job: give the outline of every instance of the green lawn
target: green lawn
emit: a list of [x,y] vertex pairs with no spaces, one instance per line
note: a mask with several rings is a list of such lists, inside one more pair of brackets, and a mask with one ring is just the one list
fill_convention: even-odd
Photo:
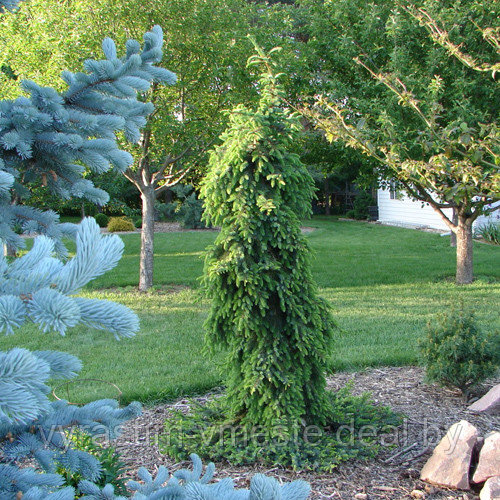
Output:
[[81,222],[82,218],[81,216],[60,216],[60,222],[63,223],[75,223],[77,224]]
[[[304,224],[318,228],[307,236],[314,252],[313,272],[321,293],[330,303],[339,327],[332,357],[332,366],[337,369],[358,369],[365,366],[410,364],[418,361],[416,341],[424,332],[426,322],[445,307],[462,299],[475,309],[481,326],[486,329],[500,329],[500,247],[476,243],[474,249],[476,282],[470,286],[458,287],[450,281],[454,272],[454,250],[448,246],[448,239],[435,234],[363,223],[337,221],[331,218],[316,218]],[[200,298],[197,289],[203,265],[203,249],[215,239],[215,232],[199,231],[156,235],[155,280],[160,289],[141,295],[133,288],[138,282],[139,235],[124,235],[125,255],[116,269],[93,282],[84,293],[88,296],[117,300],[135,309],[141,318],[141,331],[135,338],[116,342],[110,334],[78,327],[62,338],[56,334],[42,334],[30,326],[13,336],[0,338],[0,349],[20,346],[35,349],[57,349],[77,354],[85,364],[81,377],[102,379],[117,384],[123,392],[122,401],[139,400],[146,402],[172,399],[180,395],[200,393],[218,384],[220,379],[213,360],[209,360],[202,354],[203,324],[209,302]],[[115,395],[113,389],[101,383],[73,386],[69,398],[79,402]]]

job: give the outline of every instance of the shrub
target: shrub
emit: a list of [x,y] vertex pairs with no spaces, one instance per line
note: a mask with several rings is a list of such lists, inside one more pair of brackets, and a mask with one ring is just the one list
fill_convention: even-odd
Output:
[[102,208],[106,215],[111,216],[127,216],[126,210],[127,206],[124,202],[111,198],[108,203]]
[[111,217],[108,224],[107,228],[109,232],[131,231],[135,231],[135,227],[131,220],[124,217]]
[[352,214],[348,216],[360,220],[367,219],[369,215],[368,207],[375,205],[376,203],[374,199],[369,192],[361,192],[356,196],[353,205]]
[[476,228],[475,229],[475,237],[480,237],[489,242],[499,245],[500,243],[500,222],[490,221]]
[[136,228],[142,228],[142,218],[140,217],[138,218],[136,218],[133,223]]
[[109,222],[109,217],[106,215],[102,213],[98,213],[94,218],[99,226],[102,228],[107,226]]
[[141,218],[141,213],[142,213],[141,209],[136,208],[132,208],[125,204],[123,207],[123,215],[127,218],[133,221],[139,218]]
[[198,229],[208,227],[203,219],[203,202],[198,197],[192,185],[175,185],[172,190],[177,199],[170,203],[160,203],[155,206],[161,220],[178,220],[183,228],[190,229]]
[[[99,479],[94,482],[98,487],[104,487],[107,483],[113,486],[115,494],[124,495],[127,493],[126,485],[127,481],[122,475],[126,472],[125,465],[121,460],[114,447],[105,447],[95,442],[93,436],[77,428],[67,434],[70,442],[72,449],[86,452],[96,458],[101,466],[101,473]],[[80,481],[84,479],[81,473],[75,472],[67,468],[63,465],[59,465],[55,472],[64,477],[65,485],[77,489]]]
[[183,228],[190,229],[198,229],[205,228],[207,224],[202,220],[203,210],[203,202],[196,197],[196,193],[193,192],[185,198],[179,210],[179,219]]
[[427,328],[427,337],[420,342],[421,352],[426,369],[427,379],[443,385],[460,389],[466,399],[471,388],[495,373],[498,368],[500,360],[500,337],[498,333],[489,335],[480,331],[476,323],[473,312],[465,310],[462,304],[460,308],[452,307],[450,311],[438,316],[436,322],[429,322]]
[[170,202],[172,203],[158,203],[154,206],[159,220],[162,221],[172,221],[176,220],[177,216],[177,203]]

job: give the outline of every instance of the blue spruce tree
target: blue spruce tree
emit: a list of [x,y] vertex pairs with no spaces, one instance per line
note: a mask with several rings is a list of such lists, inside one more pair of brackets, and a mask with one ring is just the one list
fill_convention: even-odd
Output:
[[[29,97],[0,101],[0,242],[17,250],[25,245],[16,228],[25,233],[40,233],[31,250],[21,257],[11,261],[0,256],[0,331],[9,334],[28,321],[38,324],[42,331],[56,331],[63,335],[67,329],[80,324],[111,331],[116,338],[132,336],[139,327],[137,315],[117,303],[76,297],[76,293],[91,280],[114,267],[122,255],[123,244],[117,236],[102,236],[94,219],[86,219],[78,226],[59,223],[57,214],[10,203],[14,193],[23,193],[23,182],[39,180],[62,198],[81,197],[103,205],[108,200],[107,194],[82,177],[85,167],[99,173],[113,167],[123,170],[132,162],[131,156],[118,148],[115,133],[121,130],[129,141],[138,142],[141,128],[152,111],[152,105],[138,100],[137,93],[147,90],[153,81],[175,83],[175,74],[154,65],[162,60],[162,30],[156,26],[144,36],[143,46],[132,40],[128,41],[125,56],[118,57],[113,40],[107,39],[103,41],[104,61],[87,60],[83,73],[64,72],[62,76],[69,88],[62,94],[26,80],[21,84]],[[90,434],[106,432],[113,438],[122,423],[140,412],[140,405],[133,403],[122,409],[114,400],[99,400],[81,407],[71,406],[65,401],[50,402],[48,380],[73,378],[82,366],[74,356],[60,352],[14,349],[0,353],[0,499],[71,500],[77,495],[87,499],[118,499],[110,484],[101,489],[93,483],[101,476],[101,464],[94,456],[67,446],[65,432],[68,428],[81,427]],[[155,480],[144,469],[138,473],[142,482],[129,482],[129,489],[134,499],[302,499],[308,497],[309,485],[299,481],[282,486],[275,481],[257,474],[252,481],[250,490],[235,490],[231,479],[210,485],[214,467],[209,465],[203,478],[201,460],[193,454],[193,471],[181,470],[171,476],[161,467]],[[65,486],[63,477],[55,472],[58,465],[84,477],[76,490]],[[74,258],[65,261],[66,250],[61,240],[63,236],[75,237],[77,250]],[[0,0],[0,13],[16,8],[17,0]],[[36,468],[22,468],[19,463],[27,458],[36,464]]]

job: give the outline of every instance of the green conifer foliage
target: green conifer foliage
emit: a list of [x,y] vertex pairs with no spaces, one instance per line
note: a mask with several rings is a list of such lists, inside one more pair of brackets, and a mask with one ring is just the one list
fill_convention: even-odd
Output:
[[205,218],[210,225],[221,226],[221,231],[206,257],[204,281],[206,289],[213,302],[206,325],[208,346],[212,349],[223,347],[226,351],[227,397],[229,417],[244,425],[259,425],[269,427],[278,424],[326,424],[329,406],[325,391],[325,373],[334,324],[326,304],[317,294],[310,271],[310,250],[300,228],[300,218],[309,213],[313,194],[313,180],[297,155],[289,153],[300,129],[300,121],[282,106],[282,88],[273,72],[270,57],[260,51],[248,64],[264,64],[265,70],[259,81],[260,101],[256,110],[240,105],[232,111],[228,128],[221,136],[222,142],[211,154],[208,174],[203,183],[201,195],[205,203]]

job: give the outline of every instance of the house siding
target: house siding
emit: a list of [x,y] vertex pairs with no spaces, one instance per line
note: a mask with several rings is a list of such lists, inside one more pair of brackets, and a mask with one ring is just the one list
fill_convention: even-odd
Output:
[[[390,199],[390,190],[379,189],[377,193],[377,199],[379,210],[379,221],[383,223],[392,224],[403,224],[425,226],[436,229],[449,230],[448,227],[437,213],[426,203],[411,200],[405,195],[399,195],[397,199]],[[444,211],[447,216],[451,218],[452,212],[450,208]]]
[[[488,216],[487,217],[483,215],[479,216],[476,220],[474,224],[475,227],[478,227],[492,221],[498,223],[500,223],[500,209],[497,209],[497,210]],[[500,202],[498,202],[492,205],[496,207],[500,206]]]
[[[449,231],[448,227],[440,217],[429,204],[411,200],[406,195],[398,196],[399,199],[390,199],[390,190],[380,189],[377,192],[377,198],[379,214],[379,221],[387,224],[406,225],[425,226],[431,228]],[[474,226],[476,227],[484,224],[490,220],[500,221],[500,212],[498,210],[488,217],[481,216],[475,221]],[[445,209],[444,212],[451,220],[452,214],[451,209]]]

